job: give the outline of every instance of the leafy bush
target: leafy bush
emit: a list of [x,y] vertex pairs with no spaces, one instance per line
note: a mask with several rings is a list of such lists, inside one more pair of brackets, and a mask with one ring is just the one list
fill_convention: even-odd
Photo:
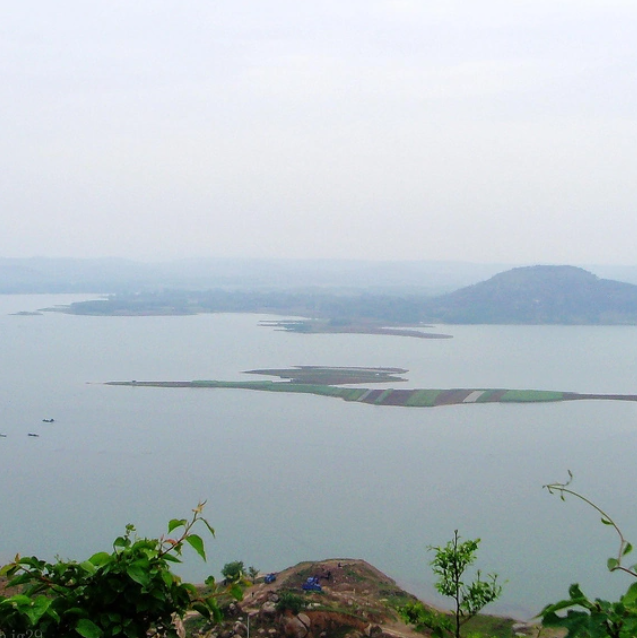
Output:
[[[82,562],[56,560],[53,564],[34,557],[16,557],[14,561],[1,569],[0,574],[9,577],[8,587],[16,587],[20,593],[0,597],[0,635],[41,635],[47,638],[71,638],[78,635],[87,638],[110,638],[116,636],[131,638],[145,638],[148,631],[154,630],[160,635],[172,638],[177,636],[173,621],[175,616],[182,617],[186,611],[194,609],[208,618],[219,618],[217,598],[220,594],[212,578],[205,582],[214,589],[207,597],[200,597],[194,585],[184,582],[170,571],[170,563],[179,563],[184,544],[189,544],[205,561],[206,557],[203,539],[191,531],[194,525],[201,522],[214,537],[214,531],[202,514],[203,502],[194,509],[192,519],[172,519],[168,525],[168,534],[181,528],[181,534],[175,538],[162,537],[158,539],[137,538],[133,525],[127,525],[125,534],[115,539],[112,552],[99,552]],[[233,588],[224,592],[240,598],[240,588]]]
[[281,591],[279,594],[279,598],[276,604],[276,610],[281,613],[290,610],[292,613],[297,614],[305,608],[306,603],[303,597],[296,593],[291,591]]
[[442,638],[445,636],[453,633],[453,627],[449,616],[443,613],[438,612],[428,608],[421,601],[410,601],[398,609],[399,613],[404,622],[414,625],[417,631],[427,631],[438,638]]

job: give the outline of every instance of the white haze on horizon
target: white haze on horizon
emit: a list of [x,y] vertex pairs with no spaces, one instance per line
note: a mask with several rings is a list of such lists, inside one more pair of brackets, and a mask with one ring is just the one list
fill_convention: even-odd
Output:
[[173,0],[96,2],[27,0],[18,4],[4,3],[0,64],[3,116],[0,125],[0,256],[121,257],[154,261],[189,257],[432,260],[497,263],[635,264],[637,114],[637,5],[627,1],[562,0],[423,3],[415,0],[360,0],[301,3],[288,0],[178,3]]

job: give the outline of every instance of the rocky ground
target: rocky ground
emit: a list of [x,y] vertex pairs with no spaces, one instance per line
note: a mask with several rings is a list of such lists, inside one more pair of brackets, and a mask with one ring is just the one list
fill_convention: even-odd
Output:
[[[227,619],[215,626],[203,624],[194,618],[187,620],[185,635],[212,638],[419,638],[423,635],[404,623],[396,610],[397,606],[416,600],[414,596],[400,589],[393,580],[362,560],[334,559],[317,562],[304,562],[278,573],[275,582],[266,585],[260,578],[255,585],[247,589],[242,602],[232,604],[227,610]],[[490,631],[483,635],[504,636],[524,636],[537,635],[537,629],[525,626],[511,619],[490,617],[488,628],[478,625],[472,631]],[[291,595],[301,599],[303,607],[295,613],[291,610],[281,610],[280,600]],[[318,577],[322,592],[303,592],[302,585],[309,577]]]

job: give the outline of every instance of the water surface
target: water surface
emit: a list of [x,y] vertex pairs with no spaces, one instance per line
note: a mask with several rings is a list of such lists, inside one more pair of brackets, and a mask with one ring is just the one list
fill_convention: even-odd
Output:
[[527,618],[566,593],[569,583],[579,581],[592,595],[614,595],[629,583],[624,577],[606,573],[605,561],[615,550],[615,538],[593,513],[572,499],[564,503],[542,490],[542,485],[574,471],[577,486],[613,513],[631,539],[637,540],[637,514],[633,505],[637,435],[637,404],[594,401],[524,405],[458,405],[430,409],[369,406],[320,397],[229,390],[110,387],[100,383],[109,380],[243,379],[242,370],[298,365],[407,367],[410,371],[404,387],[500,387],[632,394],[637,388],[637,327],[483,326],[440,327],[455,336],[450,340],[423,340],[373,335],[299,335],[257,326],[261,316],[221,314],[186,317],[81,317],[50,313],[43,316],[11,316],[7,313],[66,303],[78,296],[0,296],[0,432],[8,436],[0,440],[0,563],[18,553],[81,558],[107,547],[129,521],[137,524],[142,534],[161,535],[169,518],[186,516],[199,499],[208,499],[207,514],[218,533],[208,544],[208,565],[189,557],[181,573],[198,581],[235,558],[270,572],[304,560],[338,557],[364,558],[417,594],[435,600],[426,545],[446,543],[457,527],[464,538],[481,537],[480,565],[508,580],[502,599],[492,610]]

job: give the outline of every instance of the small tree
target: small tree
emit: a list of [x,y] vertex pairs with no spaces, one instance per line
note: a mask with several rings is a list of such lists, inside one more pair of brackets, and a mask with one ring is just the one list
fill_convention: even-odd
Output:
[[248,567],[248,576],[249,580],[253,583],[255,582],[259,575],[259,569],[253,566],[249,566],[251,567]]
[[222,574],[228,583],[236,583],[241,581],[244,577],[244,565],[243,561],[233,561],[225,564],[222,570]]
[[462,625],[477,614],[488,604],[500,597],[503,588],[497,582],[498,574],[489,574],[486,581],[481,579],[481,571],[477,571],[475,580],[467,584],[463,581],[467,568],[474,564],[480,539],[470,540],[460,542],[459,530],[455,530],[453,539],[444,546],[429,546],[428,549],[435,552],[435,557],[431,564],[434,572],[438,577],[435,587],[441,594],[454,599],[454,626],[452,631],[442,624],[441,628],[452,633],[456,638],[460,638],[460,630]]

